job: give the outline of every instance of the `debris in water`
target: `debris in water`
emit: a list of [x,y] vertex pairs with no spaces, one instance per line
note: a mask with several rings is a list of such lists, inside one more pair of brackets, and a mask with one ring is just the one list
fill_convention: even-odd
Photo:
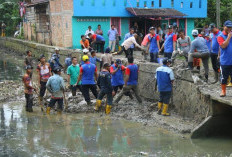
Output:
[[139,154],[142,156],[148,156],[148,153],[146,152],[140,152]]

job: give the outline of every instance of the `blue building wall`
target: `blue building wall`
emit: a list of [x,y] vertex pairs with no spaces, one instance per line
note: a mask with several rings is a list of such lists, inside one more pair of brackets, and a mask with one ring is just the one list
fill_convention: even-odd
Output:
[[[90,16],[101,17],[133,17],[133,15],[129,14],[127,10],[125,9],[128,7],[133,7],[144,8],[146,2],[146,7],[149,8],[173,8],[187,15],[186,17],[189,18],[205,18],[207,15],[207,0],[161,0],[161,6],[159,6],[159,0],[139,0],[139,2],[136,1],[138,0],[74,0],[73,4],[74,6],[74,16],[79,16],[86,17]],[[190,6],[192,2],[192,9]],[[138,2],[139,6],[136,6]],[[152,6],[152,3],[154,3],[154,6]]]

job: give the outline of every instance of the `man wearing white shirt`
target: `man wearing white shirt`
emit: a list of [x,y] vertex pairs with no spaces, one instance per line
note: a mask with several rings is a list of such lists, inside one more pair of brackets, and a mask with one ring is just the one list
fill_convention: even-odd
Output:
[[92,26],[88,26],[88,28],[85,33],[85,35],[88,39],[88,35],[89,33],[94,34],[94,32],[91,27]]
[[131,51],[128,51],[132,44],[133,45],[134,43],[135,46],[141,49],[143,48],[136,42],[136,40],[138,36],[139,35],[135,34],[133,36],[127,39],[123,42],[121,46],[122,46],[122,50],[119,52],[117,53],[119,54],[123,53],[124,51],[127,58],[129,57],[127,56],[131,56],[134,57],[131,55],[134,55],[129,52]]

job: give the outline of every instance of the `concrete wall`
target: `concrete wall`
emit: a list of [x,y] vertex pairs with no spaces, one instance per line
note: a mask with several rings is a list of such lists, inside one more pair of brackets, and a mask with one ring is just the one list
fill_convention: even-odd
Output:
[[[208,95],[203,94],[198,90],[198,86],[194,84],[189,73],[184,73],[175,80],[173,92],[173,100],[171,106],[178,114],[186,118],[195,119],[200,121],[205,118],[206,114],[212,110],[209,108],[210,102]],[[158,101],[159,95],[157,91],[155,91],[155,79],[154,77],[156,69],[160,66],[159,64],[139,62],[138,63],[140,67],[139,80],[139,87],[140,95],[145,98],[151,100],[155,102]],[[31,50],[36,58],[41,54],[45,54],[48,58],[54,51],[54,47],[21,40],[10,38],[0,38],[0,47],[5,47],[22,55],[28,50]],[[81,54],[69,49],[61,48],[61,62],[64,62],[65,57],[70,53],[76,56],[80,59]]]

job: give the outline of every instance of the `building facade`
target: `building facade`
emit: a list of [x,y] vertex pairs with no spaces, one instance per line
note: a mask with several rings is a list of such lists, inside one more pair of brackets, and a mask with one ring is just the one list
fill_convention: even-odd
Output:
[[[108,39],[107,33],[113,23],[114,24],[123,40],[124,36],[128,32],[130,27],[133,27],[136,22],[140,33],[142,35],[146,34],[150,26],[161,26],[165,30],[167,26],[171,24],[176,23],[179,28],[184,29],[187,35],[191,36],[191,32],[194,27],[194,18],[203,18],[207,17],[207,0],[74,0],[73,3],[72,31],[73,45],[74,48],[80,48],[80,36],[87,30],[88,26],[92,26],[94,32],[99,24],[102,26],[103,34],[107,42]],[[108,45],[108,42],[105,43]]]
[[26,13],[24,17],[23,27],[24,29],[24,38],[28,40],[30,40],[49,45],[64,47],[72,47],[72,27],[73,5],[73,0],[26,0],[27,7],[26,8]]

